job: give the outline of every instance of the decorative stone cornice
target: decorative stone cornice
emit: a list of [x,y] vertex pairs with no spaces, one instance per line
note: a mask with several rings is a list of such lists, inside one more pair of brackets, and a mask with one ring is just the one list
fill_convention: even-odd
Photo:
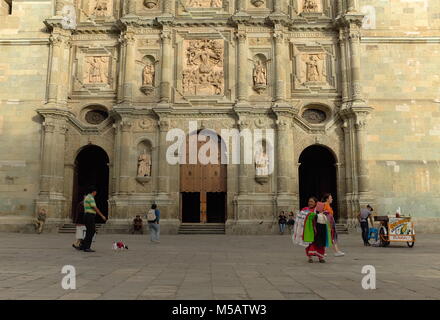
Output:
[[364,14],[360,13],[348,13],[341,16],[338,16],[336,20],[336,24],[340,26],[349,26],[354,24],[355,25],[359,27],[361,27],[364,16]]
[[40,108],[42,109],[37,109],[36,112],[45,119],[50,119],[59,120],[66,119],[70,117],[74,117],[74,114],[68,110],[55,108]]

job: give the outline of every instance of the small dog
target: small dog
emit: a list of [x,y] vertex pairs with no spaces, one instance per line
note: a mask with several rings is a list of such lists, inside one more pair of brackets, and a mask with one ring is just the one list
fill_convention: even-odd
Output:
[[125,249],[128,250],[128,246],[127,246],[121,241],[117,242],[114,242],[113,245],[113,249],[116,250],[121,250]]

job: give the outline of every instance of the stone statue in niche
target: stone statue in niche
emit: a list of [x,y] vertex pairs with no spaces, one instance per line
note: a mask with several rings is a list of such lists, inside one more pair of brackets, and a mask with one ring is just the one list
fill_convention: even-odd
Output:
[[184,94],[191,95],[221,95],[224,90],[224,75],[223,71],[224,47],[222,40],[207,40],[188,40],[184,41],[184,50],[185,54],[184,58],[182,77],[182,83]]
[[263,144],[259,146],[259,147],[255,155],[255,160],[256,176],[268,176],[269,170],[269,158],[266,151],[266,144],[264,141]]
[[145,66],[143,70],[143,84],[144,86],[149,85],[154,85],[155,68],[153,64],[150,62],[148,62]]
[[222,0],[186,0],[186,6],[190,8],[221,8],[222,6]]
[[84,82],[93,84],[98,83],[108,83],[108,78],[107,74],[109,59],[109,57],[92,56],[94,57],[87,57],[86,60],[87,65],[86,67],[86,71],[84,74]]
[[144,94],[149,95],[154,91],[155,68],[154,62],[147,60],[147,61],[143,69],[142,76],[142,87],[140,88],[143,93],[144,91]]
[[325,82],[326,77],[324,64],[325,54],[308,54],[303,57],[303,61],[305,62],[305,82]]
[[151,175],[151,157],[149,153],[144,149],[144,152],[139,156],[138,161],[138,177],[150,177]]
[[254,90],[258,92],[260,94],[266,89],[267,85],[267,71],[266,67],[262,61],[258,59],[254,65],[253,76]]
[[303,3],[303,12],[308,13],[314,13],[318,12],[319,8],[317,1],[318,0],[304,0]]

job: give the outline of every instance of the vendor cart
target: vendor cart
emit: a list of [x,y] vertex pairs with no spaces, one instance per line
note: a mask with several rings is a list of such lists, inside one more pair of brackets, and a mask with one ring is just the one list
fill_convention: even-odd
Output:
[[379,236],[380,246],[384,247],[388,246],[392,242],[407,242],[408,247],[412,248],[415,243],[415,232],[413,222],[411,221],[411,217],[403,217],[375,216],[373,221],[378,221],[382,224],[379,229]]

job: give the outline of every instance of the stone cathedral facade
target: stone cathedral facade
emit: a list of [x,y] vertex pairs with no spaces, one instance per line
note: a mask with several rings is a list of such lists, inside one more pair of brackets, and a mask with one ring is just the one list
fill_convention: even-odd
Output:
[[[440,5],[435,1],[323,0],[64,0],[28,2],[2,0],[0,31],[0,230],[29,230],[36,215],[43,210],[47,212],[49,231],[73,220],[77,205],[89,184],[98,186],[97,203],[108,217],[107,228],[128,226],[135,215],[144,213],[153,202],[161,209],[163,231],[175,234],[181,223],[224,223],[229,234],[274,233],[279,211],[295,211],[305,205],[309,196],[332,192],[339,222],[354,227],[360,207],[371,204],[379,214],[394,214],[397,208],[414,217],[420,230],[440,230],[440,77]],[[274,155],[264,162],[264,156],[245,164],[245,151],[238,155],[239,163],[209,165],[168,163],[167,154],[173,142],[166,137],[172,129],[184,130],[188,142],[196,132],[210,131],[228,148],[234,142],[221,134],[222,129],[273,134],[273,139],[261,139],[262,153]]]

